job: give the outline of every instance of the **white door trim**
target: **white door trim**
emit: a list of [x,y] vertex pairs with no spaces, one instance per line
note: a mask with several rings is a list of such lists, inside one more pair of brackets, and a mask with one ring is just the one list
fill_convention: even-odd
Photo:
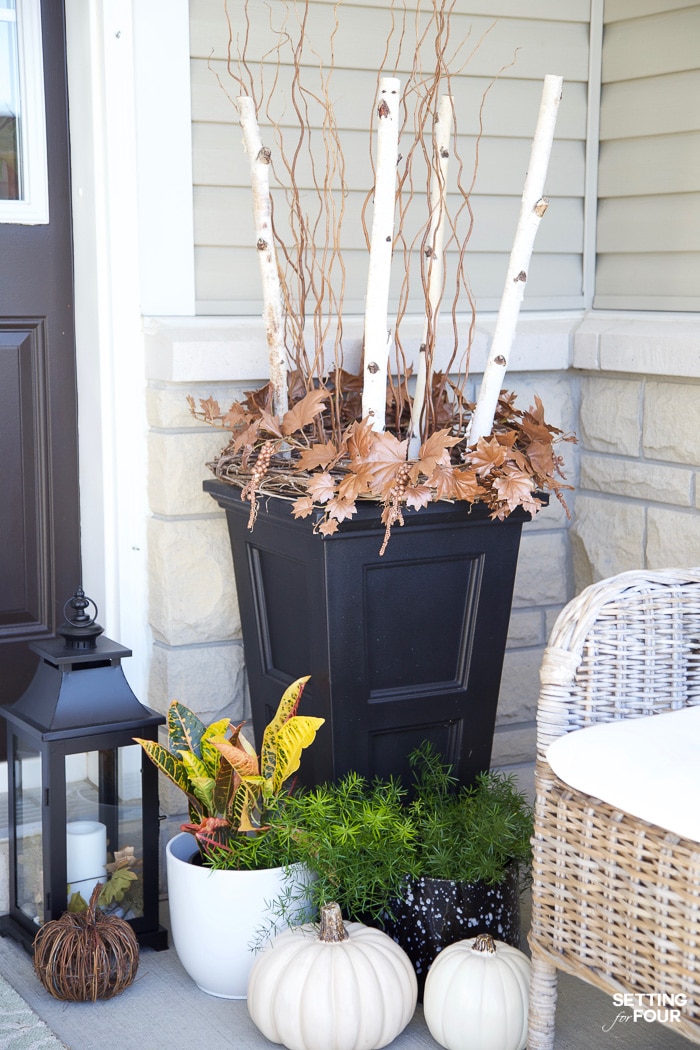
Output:
[[77,374],[78,379],[83,587],[100,605],[100,621],[109,635],[134,651],[124,669],[137,695],[146,700],[152,641],[148,622],[146,388],[143,331],[143,313],[189,314],[194,312],[194,254],[192,228],[191,127],[189,103],[189,13],[187,0],[65,0],[72,164]]

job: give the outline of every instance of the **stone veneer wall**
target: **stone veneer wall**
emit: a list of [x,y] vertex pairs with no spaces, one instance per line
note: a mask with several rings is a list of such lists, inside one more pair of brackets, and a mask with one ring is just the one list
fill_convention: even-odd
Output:
[[[149,348],[149,478],[151,514],[149,539],[150,617],[154,641],[149,703],[163,713],[174,696],[193,707],[205,721],[226,715],[237,721],[248,715],[243,652],[228,537],[223,514],[200,487],[208,473],[205,464],[224,443],[225,434],[197,423],[189,413],[186,396],[215,397],[224,404],[254,385],[253,375],[265,375],[258,348],[239,335],[230,340],[231,321],[202,319],[190,331],[154,321],[146,329]],[[543,649],[554,619],[572,593],[573,581],[567,536],[569,524],[564,510],[555,499],[523,532],[493,757],[495,765],[516,766],[530,763],[534,752],[534,715],[538,691],[538,671]],[[528,408],[536,394],[542,398],[549,422],[569,432],[576,427],[575,385],[568,374],[572,321],[547,324],[543,346],[542,322],[524,322],[507,385],[518,393],[518,405]],[[161,791],[165,812],[177,813],[183,806],[178,791]],[[524,372],[519,361],[534,354],[542,371]],[[570,445],[565,448],[569,477],[575,474],[576,448]],[[237,385],[220,381],[217,376],[245,371]],[[487,338],[483,333],[474,357],[482,357]]]
[[580,412],[578,431],[580,446],[580,473],[575,504],[575,518],[570,533],[576,593],[589,583],[629,569],[700,566],[700,441],[700,323],[684,317],[628,317],[612,314],[588,318],[576,332],[573,363],[580,376]]

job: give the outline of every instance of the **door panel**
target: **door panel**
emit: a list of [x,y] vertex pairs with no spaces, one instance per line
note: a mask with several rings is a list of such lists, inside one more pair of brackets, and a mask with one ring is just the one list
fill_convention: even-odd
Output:
[[49,223],[34,225],[0,223],[0,704],[10,703],[25,689],[37,659],[27,648],[30,640],[51,636],[62,619],[63,604],[80,582],[76,380],[74,342],[71,222],[64,14],[62,1],[41,0],[49,197]]

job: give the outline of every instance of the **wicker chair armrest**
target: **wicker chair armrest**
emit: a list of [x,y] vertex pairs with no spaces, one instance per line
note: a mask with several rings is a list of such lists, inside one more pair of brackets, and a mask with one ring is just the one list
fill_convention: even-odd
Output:
[[555,624],[540,668],[541,690],[538,702],[538,755],[541,759],[552,740],[564,733],[602,721],[651,714],[700,702],[700,568],[657,571],[635,571],[623,573],[587,587],[565,607]]

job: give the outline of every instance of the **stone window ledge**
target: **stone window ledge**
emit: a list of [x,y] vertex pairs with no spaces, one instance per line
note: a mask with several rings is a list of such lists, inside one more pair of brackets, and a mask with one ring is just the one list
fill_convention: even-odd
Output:
[[[266,341],[260,318],[210,317],[148,317],[144,319],[147,378],[154,382],[179,383],[246,382],[263,381],[268,374]],[[509,372],[567,371],[571,366],[573,336],[581,320],[581,312],[523,313],[518,326],[509,367]],[[471,355],[470,372],[475,375],[483,371],[488,347],[496,319],[495,313],[479,317]],[[345,368],[359,368],[363,318],[348,318],[344,324]],[[403,327],[404,344],[420,345],[422,323],[419,317]],[[451,340],[450,319],[442,321],[442,337],[437,367],[443,367]]]
[[[671,378],[700,378],[700,316],[693,314],[671,314],[591,311],[584,316],[579,312],[523,314],[519,322],[509,367],[511,373],[577,370],[663,376]],[[149,317],[144,320],[147,373],[149,380],[175,383],[263,381],[267,374],[267,352],[264,332],[259,318],[203,317]],[[473,375],[482,372],[496,319],[494,314],[480,316],[472,352],[470,370]],[[345,367],[358,368],[361,344],[362,318],[351,318],[344,323]],[[404,340],[420,344],[420,322],[414,319],[415,332],[404,330]],[[443,336],[444,355],[449,337]]]
[[572,364],[575,369],[591,371],[660,376],[671,378],[700,378],[700,315],[694,314],[628,313],[592,311],[583,318],[574,335]]

